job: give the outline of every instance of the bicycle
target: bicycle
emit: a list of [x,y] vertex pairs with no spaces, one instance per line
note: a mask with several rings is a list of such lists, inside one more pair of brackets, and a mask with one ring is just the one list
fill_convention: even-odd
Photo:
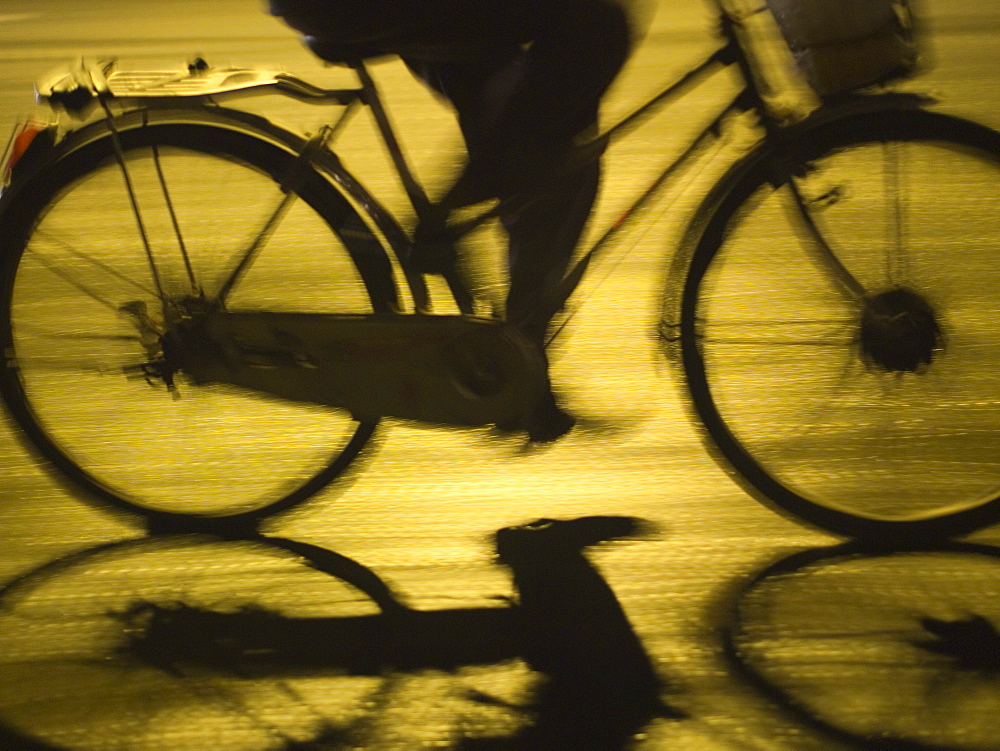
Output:
[[[299,504],[345,473],[384,417],[460,426],[516,423],[544,386],[543,360],[512,324],[476,314],[472,296],[456,273],[445,274],[457,314],[435,314],[425,278],[411,268],[409,235],[345,168],[332,146],[355,111],[367,105],[418,217],[430,202],[410,170],[364,60],[349,50],[324,50],[357,72],[359,88],[325,90],[287,72],[211,68],[198,59],[182,72],[114,72],[112,65],[83,66],[47,79],[38,92],[52,107],[85,117],[82,126],[27,125],[14,140],[0,207],[0,338],[5,354],[0,393],[30,445],[91,500],[144,516],[151,529],[246,527]],[[759,501],[837,535],[892,540],[956,536],[987,526],[1000,517],[1000,406],[992,383],[999,343],[990,328],[993,228],[1000,134],[970,121],[928,110],[928,97],[885,88],[838,94],[797,123],[784,124],[769,110],[746,43],[746,21],[718,4],[722,46],[599,138],[611,143],[721,69],[734,68],[744,81],[740,91],[580,260],[547,306],[562,307],[596,255],[736,117],[754,116],[760,139],[708,192],[691,218],[671,267],[657,335],[669,360],[677,364],[712,452]],[[261,92],[342,108],[339,117],[309,137],[224,103]],[[221,191],[240,208],[240,227],[210,210]],[[271,482],[264,491],[241,484],[248,454],[264,468],[253,475]],[[467,232],[496,213],[492,208],[461,227]],[[962,249],[962,267],[948,262]]]

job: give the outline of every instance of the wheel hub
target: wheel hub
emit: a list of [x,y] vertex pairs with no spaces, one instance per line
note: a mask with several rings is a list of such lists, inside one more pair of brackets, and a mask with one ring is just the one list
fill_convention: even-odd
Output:
[[914,372],[932,363],[935,351],[941,347],[942,333],[933,309],[927,300],[913,290],[903,287],[897,287],[867,298],[862,312],[859,339],[863,355],[866,360],[890,372]]

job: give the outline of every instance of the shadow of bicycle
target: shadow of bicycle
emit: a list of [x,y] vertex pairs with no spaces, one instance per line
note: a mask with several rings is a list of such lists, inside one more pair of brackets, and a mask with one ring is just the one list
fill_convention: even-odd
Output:
[[890,751],[898,749],[950,751],[1000,749],[1000,736],[995,729],[1000,692],[1000,548],[955,542],[895,551],[873,550],[854,544],[802,551],[769,565],[747,581],[732,598],[723,632],[726,651],[733,667],[755,687],[800,722],[854,748]]
[[371,570],[348,558],[310,544],[274,537],[234,540],[202,535],[153,537],[108,544],[52,562],[16,579],[0,591],[0,714],[11,748],[99,749],[117,747],[211,748],[282,748],[403,748],[429,743],[451,748],[619,749],[655,715],[680,717],[659,700],[663,686],[611,589],[582,552],[590,545],[635,532],[633,519],[592,517],[568,522],[542,521],[497,533],[498,561],[512,570],[517,597],[495,606],[414,611]]

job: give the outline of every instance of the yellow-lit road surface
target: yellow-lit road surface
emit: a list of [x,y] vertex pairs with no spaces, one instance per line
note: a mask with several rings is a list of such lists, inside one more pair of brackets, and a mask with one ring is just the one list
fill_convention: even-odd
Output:
[[[634,729],[636,748],[689,751],[851,749],[868,739],[870,748],[1000,749],[1000,635],[1000,532],[987,529],[968,544],[897,556],[859,554],[754,502],[710,459],[652,335],[664,270],[684,220],[725,159],[698,173],[691,185],[624,240],[579,292],[578,310],[553,355],[554,383],[581,423],[571,435],[549,447],[527,449],[516,437],[388,424],[348,482],[337,483],[294,513],[269,521],[264,532],[347,556],[319,572],[273,546],[198,538],[149,540],[138,524],[87,507],[31,460],[7,419],[0,430],[0,580],[15,582],[0,594],[0,725],[9,736],[0,747],[89,749],[516,748],[538,728],[557,728],[569,748],[586,748],[575,734],[596,716],[606,726],[627,722],[628,690],[641,683],[629,650],[633,631],[664,682],[660,700],[681,712],[651,712]],[[31,83],[45,71],[77,56],[118,55],[124,68],[172,66],[196,53],[216,63],[282,66],[329,86],[347,80],[345,71],[322,69],[283,27],[253,3],[221,0],[145,3],[8,0],[0,9],[0,132],[32,113]],[[494,558],[493,532],[534,519],[611,514],[641,517],[657,525],[635,539],[606,545],[589,554],[627,614],[629,629],[616,622],[599,580],[545,563],[557,584],[540,599],[544,620],[566,627],[548,654],[578,653],[582,687],[547,689],[507,643],[511,573]],[[940,108],[1000,129],[1000,1],[922,2],[933,38],[932,64],[916,86],[941,98]],[[712,17],[696,0],[660,1],[646,37],[607,101],[607,115],[620,114],[712,49]],[[603,226],[702,121],[704,113],[733,93],[724,75],[610,153],[595,226]],[[390,61],[375,68],[413,163],[431,185],[441,184],[456,162],[458,136],[450,113],[413,81],[401,64]],[[303,653],[283,664],[234,665],[217,639],[206,655],[197,652],[198,637],[218,627],[240,634],[281,631]],[[341,151],[345,162],[390,209],[403,206],[402,194],[364,127]],[[174,661],[167,641],[137,638],[153,620],[176,618],[182,603],[232,615],[226,625],[195,623]],[[323,122],[323,112],[263,99],[255,109],[309,131]],[[386,581],[398,599],[428,617],[396,614],[370,576]],[[241,209],[222,198],[210,210],[239,223]],[[292,619],[277,626],[253,608],[280,609]],[[499,249],[484,247],[482,264],[499,267]],[[129,610],[138,600],[157,605],[141,613]],[[585,670],[594,663],[607,671],[596,679]],[[605,644],[609,659],[587,651]]]

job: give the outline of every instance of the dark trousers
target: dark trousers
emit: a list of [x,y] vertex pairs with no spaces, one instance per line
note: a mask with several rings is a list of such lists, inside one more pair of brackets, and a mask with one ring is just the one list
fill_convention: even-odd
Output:
[[546,177],[570,156],[575,139],[584,133],[595,132],[600,99],[626,60],[630,46],[630,28],[624,11],[611,0],[271,0],[272,11],[306,36],[368,52],[398,54],[417,76],[454,105],[470,159],[464,173],[465,192],[481,198],[520,199],[510,203],[523,206],[502,219],[509,238],[510,287],[507,303],[507,318],[524,324],[530,337],[541,342],[548,320],[531,315],[563,277],[596,197],[601,167],[596,159],[576,165],[554,180]]

